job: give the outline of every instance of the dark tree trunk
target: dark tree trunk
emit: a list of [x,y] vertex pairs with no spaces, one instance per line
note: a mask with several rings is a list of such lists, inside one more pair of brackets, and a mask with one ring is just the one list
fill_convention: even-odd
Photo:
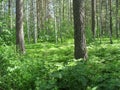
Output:
[[8,24],[9,22],[8,26],[11,31],[12,27],[12,23],[11,10],[11,4],[12,4],[11,0],[8,0],[8,9],[9,17],[8,21],[9,19]]
[[116,0],[116,36],[118,39],[119,35],[118,33],[120,32],[118,32],[119,28],[119,23],[118,18],[118,14],[119,2],[120,1]]
[[74,21],[74,40],[75,50],[74,55],[76,60],[77,59],[83,58],[86,59],[87,58],[86,45],[86,40],[84,30],[85,32],[85,28],[84,23],[85,25],[84,20],[84,15],[85,17],[84,12],[84,0],[73,0],[73,7]]
[[95,0],[91,0],[92,14],[91,12],[92,16],[91,19],[92,17],[92,23],[91,27],[93,36],[94,39],[95,37],[95,32],[96,34],[95,29],[95,10],[96,12],[95,7]]
[[110,11],[110,44],[112,44],[113,43],[112,38],[112,6],[111,8],[112,1],[111,0],[109,1]]
[[108,35],[109,26],[108,28],[109,19],[108,14],[109,16],[108,12],[109,12],[108,8],[109,10],[108,5],[108,0],[106,0],[106,14],[105,18],[106,22],[106,34]]
[[21,53],[25,53],[24,40],[23,26],[23,0],[16,0],[16,50]]
[[102,6],[103,0],[99,0],[99,19],[100,17],[99,22],[99,27],[100,25],[99,30],[99,34],[100,44],[102,42],[101,37],[102,39],[103,33],[102,20]]

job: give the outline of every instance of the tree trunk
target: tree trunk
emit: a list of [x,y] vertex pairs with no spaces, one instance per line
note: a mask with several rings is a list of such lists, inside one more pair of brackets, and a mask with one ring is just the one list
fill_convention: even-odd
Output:
[[111,8],[112,1],[111,0],[109,1],[110,11],[109,10],[110,14],[109,12],[110,20],[110,44],[112,44],[113,43],[112,38],[112,6]]
[[120,1],[116,0],[116,35],[117,39],[119,36],[118,32],[119,28],[119,24],[118,17],[118,10],[119,6],[118,8],[119,4],[119,2]]
[[27,31],[28,43],[30,43],[30,22],[29,24],[30,15],[29,17],[30,14],[29,9],[30,11],[29,4],[30,4],[28,0],[26,3],[27,3],[26,8],[27,6],[26,11],[26,20],[27,24],[26,22],[27,26]]
[[84,20],[84,15],[85,17],[84,12],[84,0],[73,0],[73,8],[74,22],[74,38],[75,52],[74,53],[75,59],[79,59],[82,58],[86,59],[87,58],[86,43],[85,33],[84,32],[85,30],[84,23],[85,25]]
[[99,26],[99,34],[100,42],[101,44],[101,40],[103,33],[103,32],[102,28],[103,30],[102,25],[102,0],[99,0],[99,4],[100,2],[99,7],[99,18],[100,16],[99,24],[100,28]]
[[92,29],[93,38],[95,38],[95,0],[91,0],[92,13],[92,27],[91,25]]
[[106,18],[105,16],[106,22],[106,35],[108,33],[109,27],[108,28],[109,19],[108,14],[109,16],[108,10],[109,12],[108,4],[108,0],[106,0]]
[[34,11],[33,10],[34,17],[34,43],[37,43],[37,4],[36,0],[33,1],[33,5]]
[[23,26],[23,0],[16,0],[16,50],[19,52],[23,54],[24,53],[25,53],[24,39]]
[[11,4],[12,4],[11,0],[8,0],[8,8],[9,18],[9,22],[8,20],[9,25],[8,26],[11,31],[12,28],[12,18],[11,7],[12,9]]

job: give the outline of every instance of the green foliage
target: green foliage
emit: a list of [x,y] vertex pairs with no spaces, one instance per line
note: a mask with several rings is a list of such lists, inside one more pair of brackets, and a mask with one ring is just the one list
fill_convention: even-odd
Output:
[[88,61],[79,60],[77,61],[73,59],[73,45],[71,41],[71,40],[66,43],[60,44],[54,45],[56,44],[46,42],[39,44],[34,45],[34,44],[27,45],[26,48],[27,53],[26,54],[22,56],[18,55],[15,54],[13,47],[4,46],[0,47],[0,75],[0,89],[3,90],[119,90],[120,88],[120,70],[119,65],[120,67],[120,60],[119,62],[120,56],[120,51],[119,49],[120,45],[118,44],[113,44],[113,45],[102,43],[104,44],[93,43],[89,44],[88,49],[88,53],[89,57]]
[[[56,82],[59,89],[60,90],[86,90],[88,85],[89,85],[89,80],[87,76],[88,75],[86,65],[85,66],[84,62],[79,62],[75,64],[78,64],[74,66],[70,66],[66,67],[65,68],[64,70],[60,70],[54,73],[53,75],[57,80],[57,82]],[[69,65],[72,63],[67,64]],[[73,61],[72,62],[73,64]]]
[[12,43],[11,41],[12,37],[12,35],[10,31],[8,30],[2,30],[2,32],[0,34],[0,39],[1,43],[0,44],[8,44],[8,45]]
[[11,45],[13,42],[15,35],[12,31],[13,30],[9,30],[7,27],[7,25],[2,22],[0,22],[0,45],[7,44],[7,45]]
[[1,46],[0,51],[0,75],[3,76],[5,75],[7,71],[7,67],[9,66],[9,61],[14,57],[12,57],[14,53],[13,54],[13,50],[9,47],[7,46]]
[[[42,42],[47,41],[51,42],[55,42],[57,39],[58,42],[62,42],[66,40],[66,39],[73,38],[73,33],[74,29],[73,31],[73,25],[69,22],[66,20],[63,21],[59,23],[58,21],[56,26],[55,27],[55,23],[53,19],[50,20],[45,22],[44,25],[45,27],[41,29],[38,33],[39,33],[38,36],[38,40]],[[61,26],[59,26],[60,23]]]

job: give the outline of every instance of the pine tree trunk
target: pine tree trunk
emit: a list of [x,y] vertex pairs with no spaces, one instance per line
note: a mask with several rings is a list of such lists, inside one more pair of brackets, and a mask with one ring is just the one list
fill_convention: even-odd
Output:
[[30,15],[29,17],[30,14],[29,9],[30,11],[29,6],[29,1],[25,2],[27,3],[26,8],[27,8],[26,11],[26,20],[27,24],[26,22],[27,26],[27,31],[28,43],[30,43],[30,25],[29,21]]
[[33,4],[34,12],[33,10],[34,18],[34,43],[37,43],[37,4],[36,0],[34,0]]
[[95,0],[91,0],[92,13],[92,27],[91,25],[92,29],[93,38],[95,38]]
[[23,26],[23,0],[16,0],[16,50],[21,53],[24,54],[25,52],[24,39]]
[[118,8],[119,4],[118,0],[116,0],[116,38],[120,37],[119,36],[118,32],[119,28],[119,24],[118,17]]
[[85,58],[84,59],[88,58],[87,57],[86,46],[86,41],[85,35],[84,31],[85,33],[85,28],[84,23],[85,25],[84,19],[84,15],[85,17],[84,12],[84,0],[73,0],[73,7],[74,21],[74,38],[75,52],[74,51],[75,59]]
[[109,12],[110,20],[110,44],[112,44],[113,43],[112,38],[112,6],[111,8],[112,1],[110,0],[109,2],[110,12],[109,10],[110,14]]
[[11,0],[8,0],[8,7],[9,19],[8,24],[9,22],[8,26],[11,31],[12,28],[12,17],[11,10],[12,6],[11,8],[12,3]]

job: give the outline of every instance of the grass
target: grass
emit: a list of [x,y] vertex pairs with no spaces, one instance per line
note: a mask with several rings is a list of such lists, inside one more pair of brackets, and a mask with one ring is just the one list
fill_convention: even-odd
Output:
[[[113,41],[117,43],[112,44],[108,44],[108,43],[104,41],[104,42],[100,44],[97,42],[90,43],[87,47],[88,51],[88,55],[89,57],[87,61],[87,62],[82,61],[82,59],[76,61],[73,56],[74,48],[73,41],[70,40],[66,42],[61,44],[56,44],[47,42],[35,44],[32,44],[26,45],[26,54],[22,56],[16,55],[11,47],[4,47],[0,48],[5,53],[0,55],[1,59],[3,59],[3,64],[7,65],[4,67],[5,74],[1,75],[0,80],[0,89],[3,90],[120,90],[120,67],[119,69],[120,63],[120,49],[119,51],[120,44],[115,40]],[[1,73],[3,73],[2,70]]]

